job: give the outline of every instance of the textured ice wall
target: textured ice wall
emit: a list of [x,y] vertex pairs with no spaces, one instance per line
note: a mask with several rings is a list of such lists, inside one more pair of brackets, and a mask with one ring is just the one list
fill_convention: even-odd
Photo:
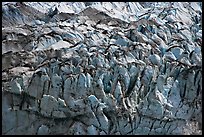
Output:
[[202,126],[202,61],[201,51],[202,37],[201,19],[202,13],[200,3],[136,3],[132,2],[122,3],[38,3],[3,3],[2,10],[2,121],[2,134],[89,134],[116,134],[120,135],[133,134],[201,134]]

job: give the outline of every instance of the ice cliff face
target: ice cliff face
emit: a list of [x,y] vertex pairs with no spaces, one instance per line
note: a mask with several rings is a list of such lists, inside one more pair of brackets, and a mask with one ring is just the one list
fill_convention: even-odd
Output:
[[19,2],[2,2],[2,134],[34,134],[41,135],[46,134],[81,135],[106,135],[114,134],[118,135],[159,134],[201,134],[202,128],[202,57],[201,53],[202,37],[202,3],[190,2],[160,3],[130,2]]

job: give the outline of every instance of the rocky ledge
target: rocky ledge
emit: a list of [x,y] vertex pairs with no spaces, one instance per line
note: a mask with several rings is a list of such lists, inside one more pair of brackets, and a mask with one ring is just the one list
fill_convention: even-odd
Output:
[[201,54],[202,34],[202,3],[190,2],[161,3],[131,2],[122,3],[114,2],[66,2],[62,3],[32,2],[3,2],[2,7],[2,134],[6,135],[17,134],[34,134],[41,135],[45,134],[82,135],[135,135],[142,134],[147,135],[164,134],[202,134],[202,58]]

